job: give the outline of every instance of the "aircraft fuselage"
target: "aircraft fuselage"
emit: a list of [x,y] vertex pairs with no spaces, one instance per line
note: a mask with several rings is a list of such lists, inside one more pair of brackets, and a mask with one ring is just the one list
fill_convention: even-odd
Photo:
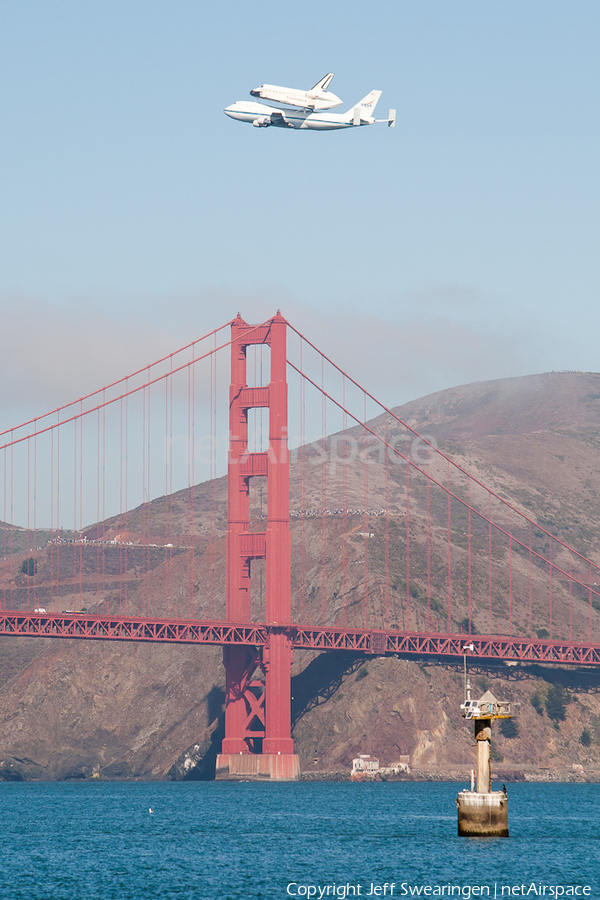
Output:
[[[353,127],[353,119],[347,115],[298,109],[280,109],[249,101],[238,101],[224,110],[225,114],[236,120],[254,124],[258,127],[265,127],[270,126],[310,130],[330,130]],[[372,124],[373,119],[362,118],[360,124]]]

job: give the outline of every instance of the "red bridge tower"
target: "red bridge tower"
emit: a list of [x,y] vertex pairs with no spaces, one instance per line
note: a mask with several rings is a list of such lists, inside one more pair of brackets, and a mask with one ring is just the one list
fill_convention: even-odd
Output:
[[[291,735],[291,668],[292,658],[288,424],[286,364],[286,320],[278,313],[271,321],[256,327],[246,324],[239,315],[232,324],[228,483],[227,567],[226,610],[228,622],[250,623],[251,566],[252,560],[265,559],[265,604],[268,641],[264,647],[226,646],[224,652],[226,681],[225,735],[216,767],[216,778],[296,779],[299,775],[299,760],[294,751]],[[260,344],[270,345],[270,381],[268,386],[248,387],[246,347]],[[249,486],[252,477],[267,477],[267,526],[265,532],[250,531]],[[248,452],[248,410],[261,407],[269,409],[269,446],[266,452]]]

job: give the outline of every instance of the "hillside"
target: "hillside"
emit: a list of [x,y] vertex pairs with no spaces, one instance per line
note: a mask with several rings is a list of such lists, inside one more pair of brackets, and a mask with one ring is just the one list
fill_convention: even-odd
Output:
[[404,418],[436,438],[442,448],[471,472],[478,473],[486,483],[504,493],[553,533],[596,561],[600,558],[600,498],[598,464],[600,449],[600,373],[553,373],[474,384],[433,394],[395,410]]
[[[220,649],[4,639],[0,676],[0,778],[22,778],[137,777],[202,776],[209,770],[218,739],[224,680]],[[600,374],[556,373],[473,384],[433,394],[393,410],[498,493],[600,564]],[[400,754],[410,754],[413,768],[433,775],[471,768],[471,739],[458,711],[462,689],[461,670],[431,661],[347,658],[296,653],[294,690],[294,735],[303,770],[315,772],[346,769],[357,752],[372,752],[388,763]],[[420,628],[443,596],[443,578],[433,579],[429,611],[419,552],[425,505],[421,486],[414,481],[411,512],[414,531],[410,587],[412,608],[405,608],[404,541],[402,521],[392,515],[368,519],[369,541],[361,537],[366,517],[359,513],[292,519],[294,608],[317,619],[324,604],[331,622],[345,616],[350,624],[361,624],[365,590],[372,610],[383,615],[383,557],[387,539],[391,581],[390,624],[401,624],[403,614]],[[140,579],[140,550],[130,547],[125,558],[117,548],[103,547],[101,554],[108,608],[118,609],[117,580],[126,581],[129,607],[144,612],[205,616],[223,610],[226,479],[168,497],[170,517],[169,552],[151,551],[149,577]],[[575,763],[590,771],[600,764],[600,675],[504,666],[474,671],[475,687],[518,702],[518,736],[497,736],[496,756],[506,772],[539,768],[565,772]],[[361,508],[365,503],[363,466],[356,459],[344,467],[329,467],[326,485],[312,447],[293,455],[291,508]],[[88,529],[87,536],[124,541],[149,532],[164,544],[165,497]],[[51,602],[55,568],[72,569],[74,548],[64,546],[58,563],[49,550],[39,553],[36,595],[40,603]],[[467,612],[461,539],[453,535],[454,575],[453,628],[459,628]],[[78,550],[83,556],[86,583],[79,587],[78,602],[94,610],[100,551],[91,547]],[[384,462],[369,468],[369,505],[384,507]],[[405,472],[391,472],[386,508],[402,510]],[[10,575],[11,606],[26,605],[27,576],[17,571]],[[550,717],[544,701],[562,684],[565,720]],[[474,590],[484,577],[484,546],[475,549],[471,575]],[[544,571],[533,571],[532,589],[543,620]],[[590,610],[575,596],[571,627],[582,629]],[[493,599],[495,622],[504,631],[506,606],[501,590]],[[556,594],[556,628],[568,628],[569,611]],[[168,564],[172,583],[172,607],[166,611],[162,575]],[[446,545],[432,541],[432,559],[442,573]],[[484,632],[487,616],[475,605],[471,627]],[[432,525],[441,527],[447,510],[431,506]],[[502,571],[504,550],[498,549],[493,566]],[[187,550],[190,531],[194,536],[194,551]],[[524,629],[528,622],[517,617],[514,625]],[[327,447],[330,458],[336,443],[331,437]],[[195,589],[187,609],[190,581]],[[257,516],[261,498],[254,496]]]

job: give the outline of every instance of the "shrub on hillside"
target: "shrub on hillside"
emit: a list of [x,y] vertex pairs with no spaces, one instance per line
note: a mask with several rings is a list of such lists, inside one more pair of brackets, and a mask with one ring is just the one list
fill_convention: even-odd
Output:
[[498,748],[494,740],[491,741],[490,754],[491,760],[494,762],[501,762],[504,760],[504,756]]
[[542,700],[539,694],[535,693],[531,698],[531,704],[535,710],[539,714],[537,715],[543,716],[544,709]]
[[512,718],[508,719],[501,719],[499,725],[502,735],[506,738],[510,739],[518,737],[519,733],[519,727],[517,721]]
[[22,561],[21,571],[25,574],[29,576],[33,576],[37,571],[37,563],[34,557],[30,557]]
[[556,722],[565,720],[566,716],[566,707],[569,701],[569,697],[567,692],[563,686],[558,684],[554,684],[549,688],[545,702],[546,711],[549,718]]

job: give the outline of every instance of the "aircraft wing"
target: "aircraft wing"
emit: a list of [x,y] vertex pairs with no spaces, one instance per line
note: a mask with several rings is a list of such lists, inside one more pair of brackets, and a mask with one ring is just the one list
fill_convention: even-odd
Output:
[[287,120],[283,112],[274,110],[271,114],[270,118],[271,120],[271,125],[282,127],[293,127],[292,123]]

